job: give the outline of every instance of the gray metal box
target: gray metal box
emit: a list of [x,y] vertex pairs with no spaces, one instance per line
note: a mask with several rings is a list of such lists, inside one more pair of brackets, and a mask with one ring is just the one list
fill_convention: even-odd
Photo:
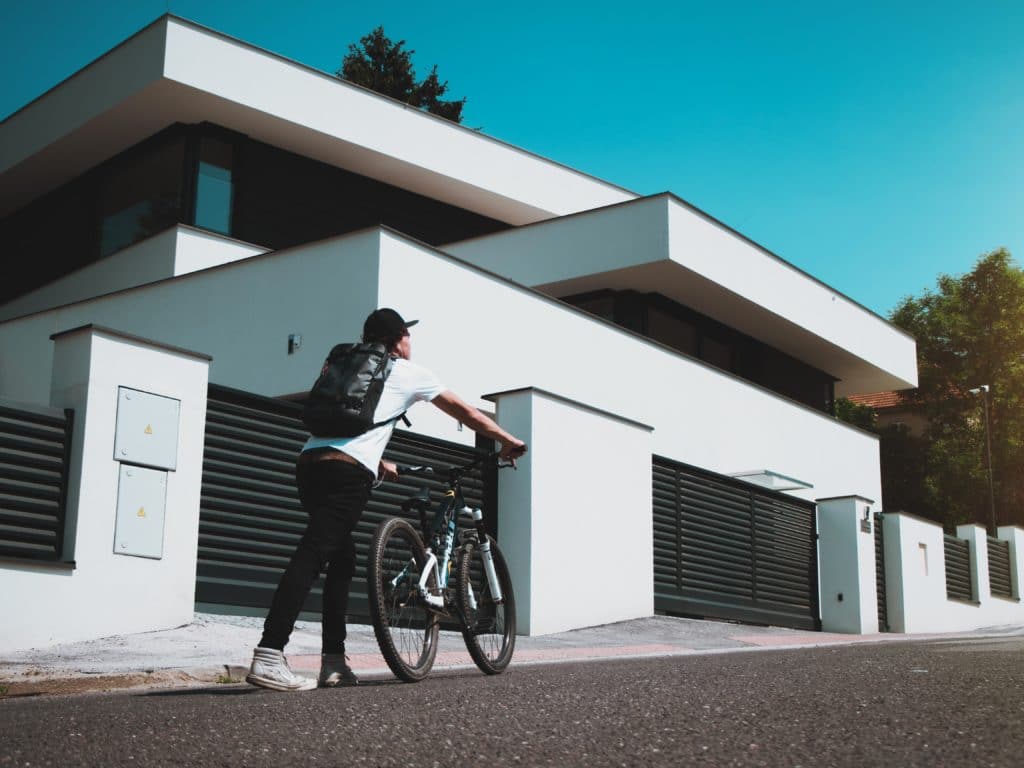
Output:
[[120,464],[114,548],[115,554],[120,554],[159,559],[163,557],[163,540],[167,482],[167,471]]
[[123,462],[171,470],[176,469],[180,408],[180,400],[119,386],[114,452],[115,460]]

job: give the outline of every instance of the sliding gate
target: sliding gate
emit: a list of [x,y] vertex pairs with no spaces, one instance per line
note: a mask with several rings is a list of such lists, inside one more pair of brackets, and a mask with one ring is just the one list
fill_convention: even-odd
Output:
[[[300,421],[300,405],[210,384],[208,391],[207,416],[201,496],[196,596],[197,611],[264,616],[276,585],[305,527],[306,518],[298,499],[294,478],[295,460],[308,435]],[[386,483],[374,490],[370,503],[355,531],[358,570],[352,586],[349,615],[354,620],[368,619],[365,575],[367,554],[373,530],[384,517],[401,514],[400,501],[427,485],[437,492],[442,486],[443,477],[437,480],[407,479]],[[396,430],[384,457],[399,463],[444,466],[467,462],[474,456],[474,448]],[[468,505],[487,507],[491,524],[497,525],[493,472],[476,472],[466,476],[463,487]],[[322,578],[314,587],[303,609],[310,618],[320,619]]]
[[746,622],[820,630],[815,504],[655,455],[653,469],[655,611],[662,613],[734,620]]

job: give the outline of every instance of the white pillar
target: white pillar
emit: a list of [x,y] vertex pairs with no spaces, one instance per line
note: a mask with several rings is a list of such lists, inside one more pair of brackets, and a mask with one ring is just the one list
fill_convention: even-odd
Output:
[[540,389],[528,388],[486,396],[496,403],[497,420],[506,429],[527,442],[529,450],[516,469],[499,472],[499,544],[508,561],[516,592],[518,632],[528,635],[538,635],[654,615],[651,427],[608,413]]
[[1014,526],[1002,526],[997,529],[997,538],[1008,542],[1012,591],[1013,597],[1020,600],[1022,596],[1022,588],[1024,588],[1024,529]]
[[872,510],[873,501],[859,496],[844,496],[817,500],[819,569],[820,577],[819,589],[822,630],[860,634],[873,634],[879,631],[875,567],[874,526]]
[[[41,564],[4,572],[4,589],[0,589],[0,614],[19,617],[0,632],[0,651],[175,627],[191,621],[194,609],[200,489],[201,485],[209,357],[89,324],[51,336],[55,343],[50,405],[75,410],[67,500],[65,554],[74,567],[59,569]],[[115,440],[121,388],[179,401],[177,424],[177,452],[170,469],[158,470],[126,464],[115,457]],[[115,553],[115,532],[123,467],[131,466],[135,478],[140,474],[157,475],[163,516],[162,529],[147,529],[150,496],[145,496],[147,506],[137,505],[137,525],[157,534],[157,557]],[[137,479],[124,483],[134,488]]]

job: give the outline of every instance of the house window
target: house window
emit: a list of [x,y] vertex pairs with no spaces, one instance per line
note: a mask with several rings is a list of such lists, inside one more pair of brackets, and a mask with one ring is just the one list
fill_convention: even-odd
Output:
[[683,319],[675,314],[671,314],[653,305],[649,310],[647,319],[648,323],[648,330],[647,335],[651,338],[686,354],[692,355],[696,354],[697,346],[697,330],[694,324]]
[[196,226],[224,234],[231,234],[233,191],[232,173],[233,161],[233,148],[231,144],[218,138],[203,136],[200,141],[197,175],[195,213],[194,222]]
[[732,371],[732,346],[708,335],[704,335],[701,340],[700,347],[700,356],[702,360],[723,370]]
[[180,220],[181,202],[181,181],[185,148],[184,137],[143,146],[136,152],[126,153],[120,162],[101,181],[98,192],[100,225],[100,258],[104,257],[175,224]]

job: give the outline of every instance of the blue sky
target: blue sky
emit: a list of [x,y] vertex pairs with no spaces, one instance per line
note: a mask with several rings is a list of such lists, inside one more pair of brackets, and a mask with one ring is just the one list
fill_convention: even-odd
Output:
[[408,2],[153,0],[92,2],[0,0],[0,120],[167,11],[326,72],[336,71],[349,44],[379,24],[393,40],[405,39],[421,76],[435,63],[454,97],[468,97],[463,124],[642,194],[671,191],[877,313],[887,315],[901,298],[934,286],[937,274],[968,272],[980,255],[1003,245],[1024,264],[1024,2],[724,2],[706,3],[590,0],[586,2]]

